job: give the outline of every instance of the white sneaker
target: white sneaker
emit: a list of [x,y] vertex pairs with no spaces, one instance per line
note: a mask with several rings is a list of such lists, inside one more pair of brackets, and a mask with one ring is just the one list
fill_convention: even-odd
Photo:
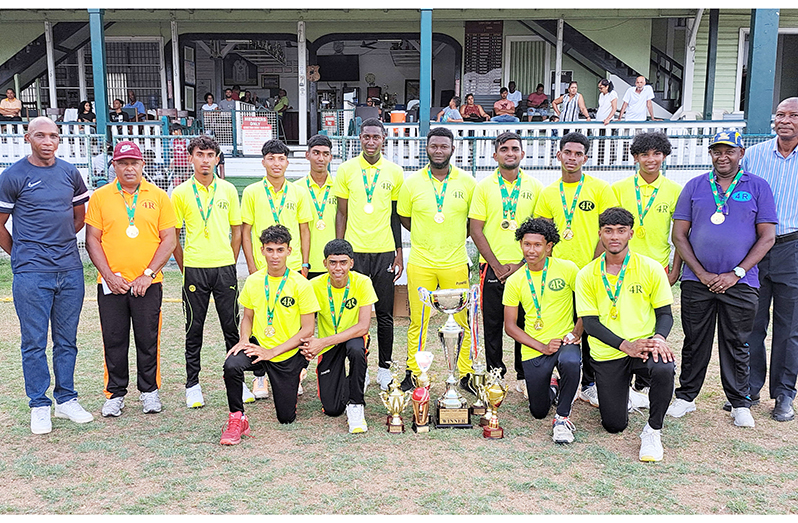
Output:
[[50,406],[43,406],[31,408],[31,417],[30,426],[32,434],[46,434],[52,432],[51,413]]
[[752,416],[749,408],[741,407],[739,408],[732,408],[731,412],[731,416],[734,420],[734,425],[740,427],[747,427],[752,428],[756,425]]
[[196,384],[196,385],[186,389],[186,406],[189,408],[200,408],[205,405],[203,396],[200,384]]
[[269,390],[268,383],[265,376],[255,376],[253,380],[252,394],[254,395],[255,399],[265,399],[269,397]]
[[663,458],[664,453],[661,441],[661,430],[654,430],[647,423],[640,436],[641,440],[641,445],[639,453],[639,457],[640,461],[648,462],[661,461]]
[[154,413],[160,413],[162,410],[162,405],[160,400],[159,393],[158,389],[150,392],[141,393],[140,398],[143,404],[143,411],[145,414]]
[[393,378],[389,369],[378,367],[376,381],[379,385],[381,390],[387,390]]
[[348,404],[346,410],[349,428],[349,432],[353,434],[356,433],[364,433],[368,431],[368,427],[364,415],[364,405],[360,404]]
[[93,421],[94,419],[93,415],[85,410],[78,402],[77,398],[74,398],[62,404],[56,403],[54,411],[55,411],[55,417],[67,419],[77,423],[87,423]]
[[648,409],[650,405],[649,399],[648,395],[630,388],[629,394],[628,407],[628,412],[639,411],[642,409]]
[[597,389],[595,383],[594,383],[589,386],[583,390],[579,390],[578,397],[579,399],[588,403],[594,407],[599,407],[599,401],[597,393]]
[[244,382],[243,384],[242,382],[242,399],[243,403],[253,403],[257,400],[256,399],[254,395],[249,389]]
[[526,399],[528,399],[528,393],[527,389],[526,382],[525,380],[517,380],[516,385],[516,391],[523,394]]
[[364,395],[366,394],[370,381],[370,377],[368,368],[367,367],[365,374],[364,387],[363,391]]
[[307,369],[303,368],[300,374],[299,378],[299,382],[297,394],[299,396],[303,395],[304,391],[302,384],[302,382],[305,378],[307,375]]
[[103,417],[119,417],[124,406],[124,396],[114,398],[106,400],[102,408],[101,413]]
[[668,415],[675,418],[679,418],[690,412],[696,411],[696,406],[694,401],[688,401],[678,398],[676,398],[666,411],[666,415]]
[[566,444],[572,443],[574,440],[574,435],[575,427],[568,417],[563,417],[555,414],[553,421],[553,434],[552,438],[555,443]]

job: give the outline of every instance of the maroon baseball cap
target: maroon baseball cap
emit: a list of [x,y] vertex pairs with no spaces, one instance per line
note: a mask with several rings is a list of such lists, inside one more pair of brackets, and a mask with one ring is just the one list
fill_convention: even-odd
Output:
[[116,144],[113,154],[113,161],[130,158],[133,159],[143,160],[142,154],[138,146],[134,142],[128,141],[122,141]]

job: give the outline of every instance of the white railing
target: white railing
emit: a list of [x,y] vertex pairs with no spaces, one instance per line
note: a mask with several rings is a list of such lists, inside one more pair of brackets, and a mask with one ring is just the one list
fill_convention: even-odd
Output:
[[[60,143],[55,156],[77,166],[88,166],[99,151],[93,125],[73,122],[56,122],[60,135]],[[15,123],[0,125],[0,164],[11,164],[30,154],[30,145],[23,139],[28,124]]]

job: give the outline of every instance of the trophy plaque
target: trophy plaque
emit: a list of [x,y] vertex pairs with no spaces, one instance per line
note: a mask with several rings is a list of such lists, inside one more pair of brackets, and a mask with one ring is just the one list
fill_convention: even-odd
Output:
[[420,351],[415,354],[415,359],[421,372],[419,377],[416,380],[417,388],[412,392],[413,414],[413,419],[412,428],[417,433],[424,433],[429,432],[430,428],[429,416],[430,388],[430,379],[427,373],[431,365],[434,358],[434,354],[427,351]]
[[504,430],[499,425],[497,411],[507,394],[508,387],[501,376],[501,369],[495,368],[491,370],[487,380],[486,394],[488,403],[490,406],[490,418],[488,424],[483,427],[483,437],[490,439],[500,439],[504,437]]
[[380,397],[388,412],[386,423],[388,433],[395,434],[404,432],[404,424],[401,415],[410,400],[411,395],[410,391],[404,393],[401,389],[401,383],[398,376],[398,367],[393,363],[391,363],[391,371],[393,378],[388,391],[380,391]]

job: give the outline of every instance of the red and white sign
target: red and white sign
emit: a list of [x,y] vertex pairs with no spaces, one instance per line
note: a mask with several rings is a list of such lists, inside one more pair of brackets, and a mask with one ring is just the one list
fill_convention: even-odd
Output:
[[244,116],[242,120],[242,133],[243,153],[246,155],[260,156],[263,145],[266,141],[273,139],[272,125],[268,122],[268,117],[248,116]]

